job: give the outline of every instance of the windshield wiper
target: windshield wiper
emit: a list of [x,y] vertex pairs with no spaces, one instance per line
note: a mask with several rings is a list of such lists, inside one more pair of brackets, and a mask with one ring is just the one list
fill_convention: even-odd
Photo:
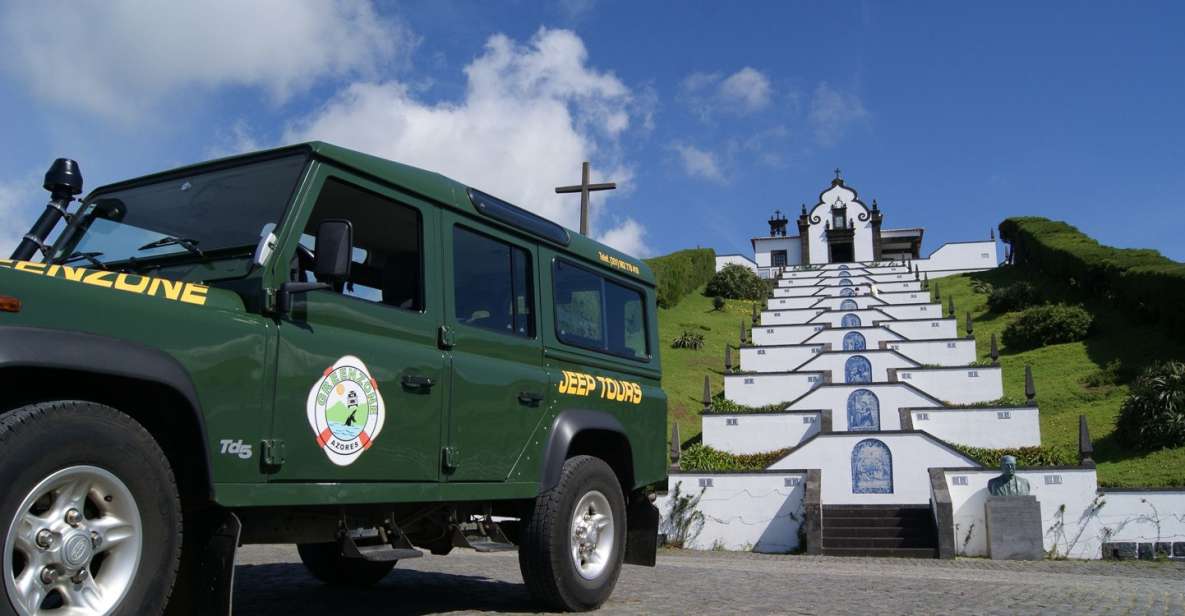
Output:
[[59,264],[64,265],[84,260],[96,267],[105,270],[110,269],[96,257],[103,256],[103,252],[74,252],[65,258],[59,261]]
[[197,241],[192,239],[177,237],[165,237],[141,246],[138,250],[144,250],[168,246],[177,245],[182,247],[191,253],[204,258],[204,254],[197,246]]

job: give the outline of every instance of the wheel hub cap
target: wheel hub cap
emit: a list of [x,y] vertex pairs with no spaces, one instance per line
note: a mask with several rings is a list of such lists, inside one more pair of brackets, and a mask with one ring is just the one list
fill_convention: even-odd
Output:
[[59,551],[60,562],[65,565],[67,569],[72,570],[80,569],[91,562],[93,555],[92,541],[89,532],[75,532],[68,536]]
[[571,558],[580,577],[591,580],[600,576],[613,557],[614,543],[614,522],[612,512],[607,498],[600,491],[590,491],[581,498],[574,509],[571,524]]

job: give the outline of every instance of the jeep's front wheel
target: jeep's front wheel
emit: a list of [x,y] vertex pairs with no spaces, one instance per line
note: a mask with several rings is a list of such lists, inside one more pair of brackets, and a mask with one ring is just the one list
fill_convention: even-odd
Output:
[[0,498],[0,547],[3,557],[0,608],[8,608],[23,616],[60,613],[83,614],[161,614],[170,593],[179,560],[181,513],[177,488],[168,461],[149,433],[129,417],[109,407],[88,402],[70,401],[30,405],[0,416],[0,486],[6,486]]
[[577,456],[566,461],[556,487],[538,496],[525,526],[519,551],[520,568],[531,595],[537,600],[555,609],[577,611],[596,609],[608,599],[616,583],[623,561],[626,524],[624,498],[615,474],[603,460],[589,456]]

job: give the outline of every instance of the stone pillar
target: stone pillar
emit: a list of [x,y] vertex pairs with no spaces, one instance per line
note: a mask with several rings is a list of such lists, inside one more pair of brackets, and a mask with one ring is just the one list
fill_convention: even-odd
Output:
[[672,470],[679,470],[680,466],[679,464],[681,456],[681,443],[678,424],[676,422],[672,427],[672,431],[669,450],[670,465]]
[[1080,466],[1088,468],[1095,468],[1096,464],[1093,459],[1093,445],[1089,433],[1085,415],[1079,415],[1079,462]]
[[710,410],[712,406],[712,393],[710,384],[709,375],[704,375],[703,397],[702,402],[704,411]]
[[953,506],[943,470],[939,468],[928,468],[930,478],[932,499],[931,505],[935,516],[938,539],[938,558],[943,559],[952,559],[956,557],[953,515]]
[[1025,365],[1025,394],[1028,406],[1036,406],[1037,404],[1035,397],[1036,395],[1035,385],[1033,377],[1031,365]]
[[802,523],[805,527],[806,545],[806,553],[812,555],[822,555],[822,532],[823,524],[821,502],[821,469],[809,469],[807,473],[804,500],[804,519]]

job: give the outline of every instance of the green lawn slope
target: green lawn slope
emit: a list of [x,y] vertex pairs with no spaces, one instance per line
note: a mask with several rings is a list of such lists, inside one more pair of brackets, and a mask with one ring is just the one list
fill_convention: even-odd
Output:
[[[1126,383],[1153,359],[1185,359],[1183,344],[1155,326],[1137,323],[1111,304],[1091,297],[1088,290],[1070,288],[1064,281],[1044,279],[1039,275],[1010,266],[987,272],[933,280],[945,308],[953,296],[962,334],[967,312],[971,314],[980,359],[989,359],[991,334],[995,333],[1000,346],[1006,397],[1024,399],[1024,365],[1032,365],[1041,415],[1042,444],[1076,451],[1078,416],[1085,414],[1094,444],[1100,484],[1117,487],[1185,485],[1185,447],[1142,453],[1127,449],[1113,437],[1115,419],[1128,390]],[[670,425],[678,424],[682,440],[698,435],[704,374],[709,376],[714,393],[722,390],[724,344],[737,345],[741,320],[748,324],[754,302],[730,300],[723,311],[713,311],[711,299],[702,295],[702,288],[685,296],[675,307],[659,310],[660,341],[664,346],[662,360],[664,387],[669,397],[668,410]],[[999,287],[1021,279],[1037,284],[1048,300],[1082,304],[1094,315],[1095,323],[1090,336],[1082,342],[1054,345],[1018,353],[1003,346],[1000,334],[1017,313],[993,314],[986,309],[986,294],[974,292],[971,282],[979,280]],[[669,343],[684,330],[704,334],[706,344],[702,350],[671,349]],[[1119,367],[1119,383],[1088,386],[1085,381],[1108,366]]]

